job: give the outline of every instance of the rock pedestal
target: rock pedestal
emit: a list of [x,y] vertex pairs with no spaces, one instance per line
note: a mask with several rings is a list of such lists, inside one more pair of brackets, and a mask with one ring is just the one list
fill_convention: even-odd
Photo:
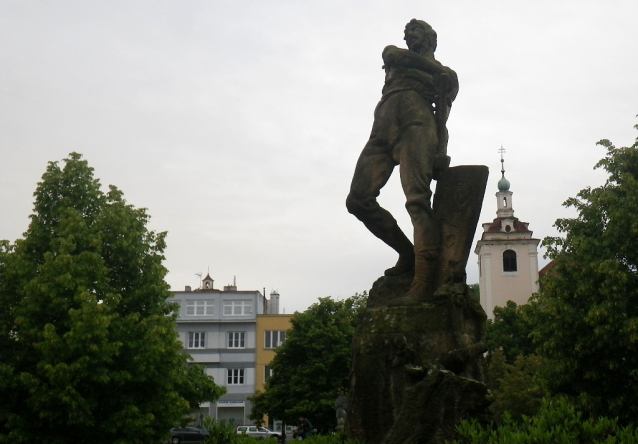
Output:
[[378,278],[370,292],[367,309],[353,338],[353,360],[346,428],[349,437],[370,444],[441,444],[455,437],[455,428],[463,418],[487,418],[488,390],[484,383],[485,313],[465,282],[465,268],[479,216],[488,174],[486,166],[460,166],[447,169],[438,181],[433,201],[433,211],[440,238],[440,250],[436,270],[432,277],[434,293],[408,306],[395,306],[409,290],[414,275],[409,273],[399,276]]
[[461,419],[485,416],[489,404],[487,388],[484,383],[485,322],[486,315],[466,284],[446,284],[436,292],[431,303],[408,307],[372,308],[406,293],[412,279],[410,275],[395,277],[383,277],[376,281],[370,293],[369,306],[356,332],[353,345],[352,379],[349,400],[347,431],[349,437],[366,443],[403,444],[414,443],[441,444],[454,437],[454,429]]

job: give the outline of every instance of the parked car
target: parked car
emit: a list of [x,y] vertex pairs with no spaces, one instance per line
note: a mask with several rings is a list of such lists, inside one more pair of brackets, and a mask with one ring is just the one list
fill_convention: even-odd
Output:
[[237,426],[237,434],[244,434],[260,439],[270,438],[271,437],[279,439],[280,437],[280,433],[268,429],[264,427],[252,426]]
[[203,442],[205,438],[209,437],[209,432],[205,428],[201,427],[191,426],[187,426],[185,427],[177,427],[171,429],[171,437],[170,442],[171,444],[190,443],[199,443]]

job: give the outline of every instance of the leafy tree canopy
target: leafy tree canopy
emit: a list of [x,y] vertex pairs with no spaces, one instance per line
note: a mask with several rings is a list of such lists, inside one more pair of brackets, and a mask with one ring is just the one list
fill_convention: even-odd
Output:
[[533,355],[524,356],[520,354],[512,364],[507,362],[503,350],[499,349],[492,353],[491,352],[487,383],[493,395],[493,401],[490,407],[491,412],[495,421],[499,424],[507,411],[512,420],[520,420],[523,415],[531,416],[537,413],[541,405],[542,400],[549,397],[545,382],[540,375],[543,361],[538,357]]
[[486,326],[487,343],[489,352],[488,357],[488,385],[493,395],[493,402],[490,409],[496,422],[499,424],[506,411],[513,420],[518,420],[524,415],[532,415],[538,412],[543,397],[550,396],[541,375],[542,361],[539,357],[534,355],[535,347],[530,336],[534,327],[529,318],[530,312],[534,310],[535,306],[526,304],[519,306],[514,301],[508,301],[505,307],[494,307],[494,320],[488,320]]
[[12,244],[3,240],[0,246],[0,403],[0,443],[140,443],[159,442],[184,415],[201,401],[217,399],[223,392],[199,367],[188,367],[175,331],[172,306],[165,301],[171,294],[164,280],[166,270],[162,265],[166,234],[147,230],[148,213],[127,204],[119,190],[112,186],[106,194],[101,191],[99,180],[93,177],[93,169],[76,153],[71,153],[62,168],[57,162],[50,162],[35,192],[34,212],[24,237]]
[[546,361],[547,378],[552,391],[579,397],[584,409],[594,415],[618,416],[625,423],[635,423],[638,413],[638,325],[638,139],[631,147],[617,148],[606,139],[598,143],[607,148],[607,155],[595,166],[607,171],[609,176],[605,184],[597,188],[587,188],[565,202],[565,206],[574,208],[578,214],[575,218],[558,219],[555,225],[564,236],[545,239],[543,243],[556,265],[542,281],[542,290],[533,302],[536,306],[533,337]]
[[533,324],[529,318],[529,313],[533,308],[526,304],[519,306],[514,301],[508,301],[505,307],[494,307],[494,320],[488,319],[486,325],[487,346],[491,355],[497,350],[502,350],[506,358],[508,363],[512,364],[516,360],[517,356],[526,356],[534,353],[535,347],[530,336],[534,328]]
[[449,444],[571,444],[576,443],[599,444],[638,444],[638,431],[631,428],[625,428],[618,426],[618,421],[607,417],[587,418],[567,400],[559,398],[551,400],[544,399],[538,414],[531,416],[523,416],[520,421],[515,421],[510,415],[505,414],[499,427],[481,424],[477,420],[467,421],[462,421],[457,430],[459,438]]
[[478,283],[474,283],[469,285],[470,289],[471,289],[476,300],[480,302],[480,287]]
[[359,319],[365,308],[367,297],[365,292],[342,301],[335,301],[328,297],[322,298],[302,313],[297,312],[291,319],[292,328],[288,331],[285,342],[278,350],[272,363],[273,375],[268,381],[265,391],[256,395],[253,399],[254,405],[252,413],[252,419],[260,419],[262,415],[269,414],[271,418],[282,419],[289,423],[296,423],[300,416],[307,417],[317,429],[334,428],[336,424],[334,404],[340,389],[348,390],[353,335]]

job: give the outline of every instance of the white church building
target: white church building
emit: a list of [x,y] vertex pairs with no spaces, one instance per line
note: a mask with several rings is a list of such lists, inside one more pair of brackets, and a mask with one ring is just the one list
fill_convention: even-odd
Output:
[[475,252],[478,256],[479,276],[480,302],[489,319],[493,319],[493,309],[498,306],[503,307],[510,299],[519,305],[527,303],[530,296],[538,290],[538,253],[537,248],[540,240],[532,237],[533,233],[529,230],[528,223],[519,221],[514,215],[510,182],[505,178],[504,161],[501,155],[501,170],[502,176],[498,183],[496,218],[491,222],[482,224],[483,230],[482,237],[477,243]]

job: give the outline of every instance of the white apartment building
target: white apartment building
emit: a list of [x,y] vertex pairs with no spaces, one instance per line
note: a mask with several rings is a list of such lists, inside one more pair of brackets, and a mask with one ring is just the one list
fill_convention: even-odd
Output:
[[228,392],[217,402],[203,405],[201,414],[226,421],[234,425],[253,424],[247,417],[251,410],[251,403],[247,398],[255,394],[256,340],[257,315],[265,314],[267,301],[260,291],[238,291],[236,286],[227,286],[222,290],[214,289],[214,280],[208,274],[202,281],[201,289],[192,290],[187,286],[184,291],[175,291],[170,301],[180,304],[176,329],[185,349],[194,359],[194,363],[204,366],[208,374],[214,377],[215,383],[226,388]]

